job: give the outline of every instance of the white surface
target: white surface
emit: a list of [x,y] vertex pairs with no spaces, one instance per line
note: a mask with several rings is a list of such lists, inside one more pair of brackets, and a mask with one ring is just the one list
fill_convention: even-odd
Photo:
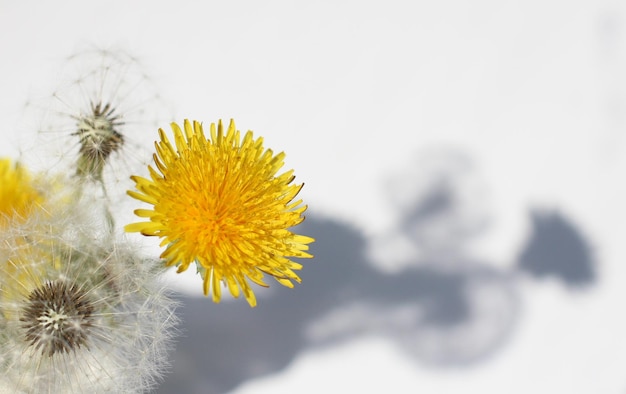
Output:
[[[15,141],[24,102],[43,86],[54,86],[54,69],[81,45],[121,46],[137,54],[161,87],[163,96],[173,104],[175,119],[192,118],[209,122],[233,117],[241,129],[254,129],[274,150],[287,152],[287,167],[296,169],[297,180],[307,183],[301,196],[317,212],[357,225],[373,242],[395,232],[399,213],[387,186],[390,179],[410,175],[414,154],[444,147],[460,151],[471,159],[488,195],[491,227],[470,247],[475,254],[504,267],[512,264],[528,228],[527,211],[532,206],[554,207],[568,214],[590,239],[598,256],[600,278],[596,286],[583,294],[573,294],[556,283],[524,281],[520,286],[525,310],[511,342],[489,360],[470,367],[451,370],[425,369],[384,339],[364,337],[322,350],[309,350],[279,374],[245,383],[236,393],[374,392],[381,391],[440,393],[623,393],[626,389],[626,316],[624,312],[626,272],[626,131],[626,6],[620,1],[451,1],[437,2],[336,2],[246,1],[197,3],[192,1],[158,2],[1,1],[0,5],[0,111],[3,137]],[[0,144],[0,156],[18,154],[14,142]]]

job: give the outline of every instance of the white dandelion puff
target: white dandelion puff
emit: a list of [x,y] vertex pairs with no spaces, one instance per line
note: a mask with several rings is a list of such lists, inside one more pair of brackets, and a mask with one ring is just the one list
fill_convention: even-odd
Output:
[[[146,392],[158,382],[167,366],[167,355],[175,329],[175,306],[160,279],[161,271],[155,261],[146,260],[136,254],[133,247],[112,237],[93,236],[98,233],[87,199],[76,198],[58,202],[57,206],[48,205],[47,209],[34,212],[31,216],[0,230],[0,377],[0,390],[13,393],[66,392]],[[75,197],[79,194],[66,193]]]

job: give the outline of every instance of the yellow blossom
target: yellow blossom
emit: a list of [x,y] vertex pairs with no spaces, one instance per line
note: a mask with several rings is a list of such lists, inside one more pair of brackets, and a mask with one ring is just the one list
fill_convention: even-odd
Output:
[[220,120],[217,126],[211,123],[210,138],[206,138],[201,123],[184,121],[184,131],[175,123],[171,124],[174,135],[173,145],[163,130],[159,130],[160,141],[156,142],[155,169],[149,165],[150,179],[133,175],[137,190],[127,192],[133,198],[152,205],[152,209],[136,209],[135,215],[149,220],[127,225],[124,230],[162,238],[161,246],[168,245],[161,256],[168,266],[177,265],[179,272],[185,271],[192,262],[196,263],[198,271],[202,276],[205,296],[211,291],[215,302],[221,300],[221,284],[225,283],[232,295],[238,297],[241,289],[250,305],[254,307],[257,302],[248,280],[265,287],[264,274],[271,275],[284,286],[293,287],[292,281],[301,282],[294,270],[300,270],[302,265],[291,261],[290,257],[311,258],[307,246],[315,239],[294,233],[289,230],[303,221],[306,207],[301,200],[293,201],[303,186],[291,184],[294,179],[293,170],[276,175],[283,165],[285,153],[274,155],[271,149],[264,150],[262,137],[255,139],[249,130],[242,139],[232,120],[225,134]]
[[34,205],[40,202],[42,198],[40,191],[35,188],[32,181],[31,176],[27,170],[18,164],[13,164],[10,159],[0,159],[0,228],[6,226],[8,221],[12,219],[19,219],[27,217],[31,211]]

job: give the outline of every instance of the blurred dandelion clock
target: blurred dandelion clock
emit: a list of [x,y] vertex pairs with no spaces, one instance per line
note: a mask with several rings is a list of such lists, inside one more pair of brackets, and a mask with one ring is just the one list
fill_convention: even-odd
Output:
[[[166,357],[176,320],[173,313],[175,305],[158,279],[160,271],[155,262],[147,261],[135,254],[132,247],[111,237],[93,237],[99,230],[91,219],[89,202],[68,190],[64,199],[47,201],[45,214],[33,214],[18,223],[2,228],[0,235],[0,391],[13,393],[54,392],[145,392],[157,383],[167,365]],[[75,187],[71,180],[62,183],[70,190]]]
[[159,130],[160,141],[156,142],[155,168],[149,167],[150,179],[133,176],[138,191],[129,191],[129,195],[152,206],[152,209],[137,209],[135,214],[149,221],[130,224],[125,227],[126,231],[163,238],[160,246],[167,246],[161,256],[169,266],[176,265],[179,272],[185,271],[193,261],[202,277],[205,296],[211,293],[215,302],[220,302],[223,283],[234,297],[239,297],[241,290],[249,304],[254,307],[256,299],[248,280],[258,285],[268,287],[263,280],[264,274],[272,275],[282,286],[293,287],[292,281],[301,282],[295,271],[301,269],[301,264],[291,261],[290,257],[303,258],[313,257],[307,251],[312,238],[294,233],[289,229],[305,220],[303,214],[307,207],[299,200],[293,201],[303,186],[291,184],[295,178],[292,170],[276,175],[283,165],[284,153],[274,154],[271,149],[264,150],[262,137],[255,139],[249,130],[242,139],[232,120],[226,131],[221,122],[210,126],[210,138],[206,138],[201,123],[185,120],[183,129],[173,122],[174,145],[163,130]]
[[27,122],[37,122],[32,126],[38,130],[36,147],[24,152],[35,157],[33,163],[43,158],[42,169],[66,170],[74,173],[81,179],[99,183],[108,194],[127,189],[129,185],[124,185],[131,173],[145,166],[149,158],[147,151],[142,150],[140,142],[149,130],[153,130],[168,112],[153,82],[136,58],[122,51],[92,49],[79,52],[68,58],[57,80],[61,82],[50,95],[32,98],[26,105]]

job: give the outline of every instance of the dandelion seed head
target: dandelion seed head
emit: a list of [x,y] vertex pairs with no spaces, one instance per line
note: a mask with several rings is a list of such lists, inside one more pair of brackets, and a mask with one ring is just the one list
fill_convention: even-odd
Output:
[[101,180],[105,164],[112,153],[118,151],[123,145],[124,137],[116,129],[124,124],[115,113],[115,109],[108,104],[97,103],[91,105],[91,111],[85,114],[81,114],[77,120],[77,130],[74,135],[78,136],[80,145],[77,166],[77,174],[83,178],[93,178]]
[[69,353],[76,350],[82,346],[88,346],[89,329],[93,323],[91,316],[95,309],[93,304],[83,290],[74,284],[69,284],[62,281],[55,281],[46,283],[29,294],[27,303],[23,309],[23,314],[20,318],[23,330],[26,334],[26,339],[32,347],[40,349],[43,355],[53,356],[57,352]]
[[97,182],[104,186],[108,198],[115,202],[122,193],[116,191],[128,189],[128,176],[137,169],[145,166],[150,158],[142,143],[148,133],[164,120],[169,119],[170,107],[161,97],[155,83],[138,59],[121,49],[114,50],[89,48],[78,52],[66,59],[55,80],[60,81],[53,89],[52,95],[45,93],[29,100],[24,111],[25,129],[37,131],[35,142],[27,141],[21,146],[31,146],[23,154],[31,165],[42,171],[54,170],[76,174],[83,179]]
[[177,320],[174,314],[175,305],[160,279],[156,261],[147,261],[136,253],[136,248],[114,237],[94,236],[98,231],[90,213],[91,205],[87,199],[75,198],[71,208],[48,206],[47,215],[33,216],[19,225],[0,231],[0,386],[11,392],[146,392],[157,383],[168,366],[167,356]]

